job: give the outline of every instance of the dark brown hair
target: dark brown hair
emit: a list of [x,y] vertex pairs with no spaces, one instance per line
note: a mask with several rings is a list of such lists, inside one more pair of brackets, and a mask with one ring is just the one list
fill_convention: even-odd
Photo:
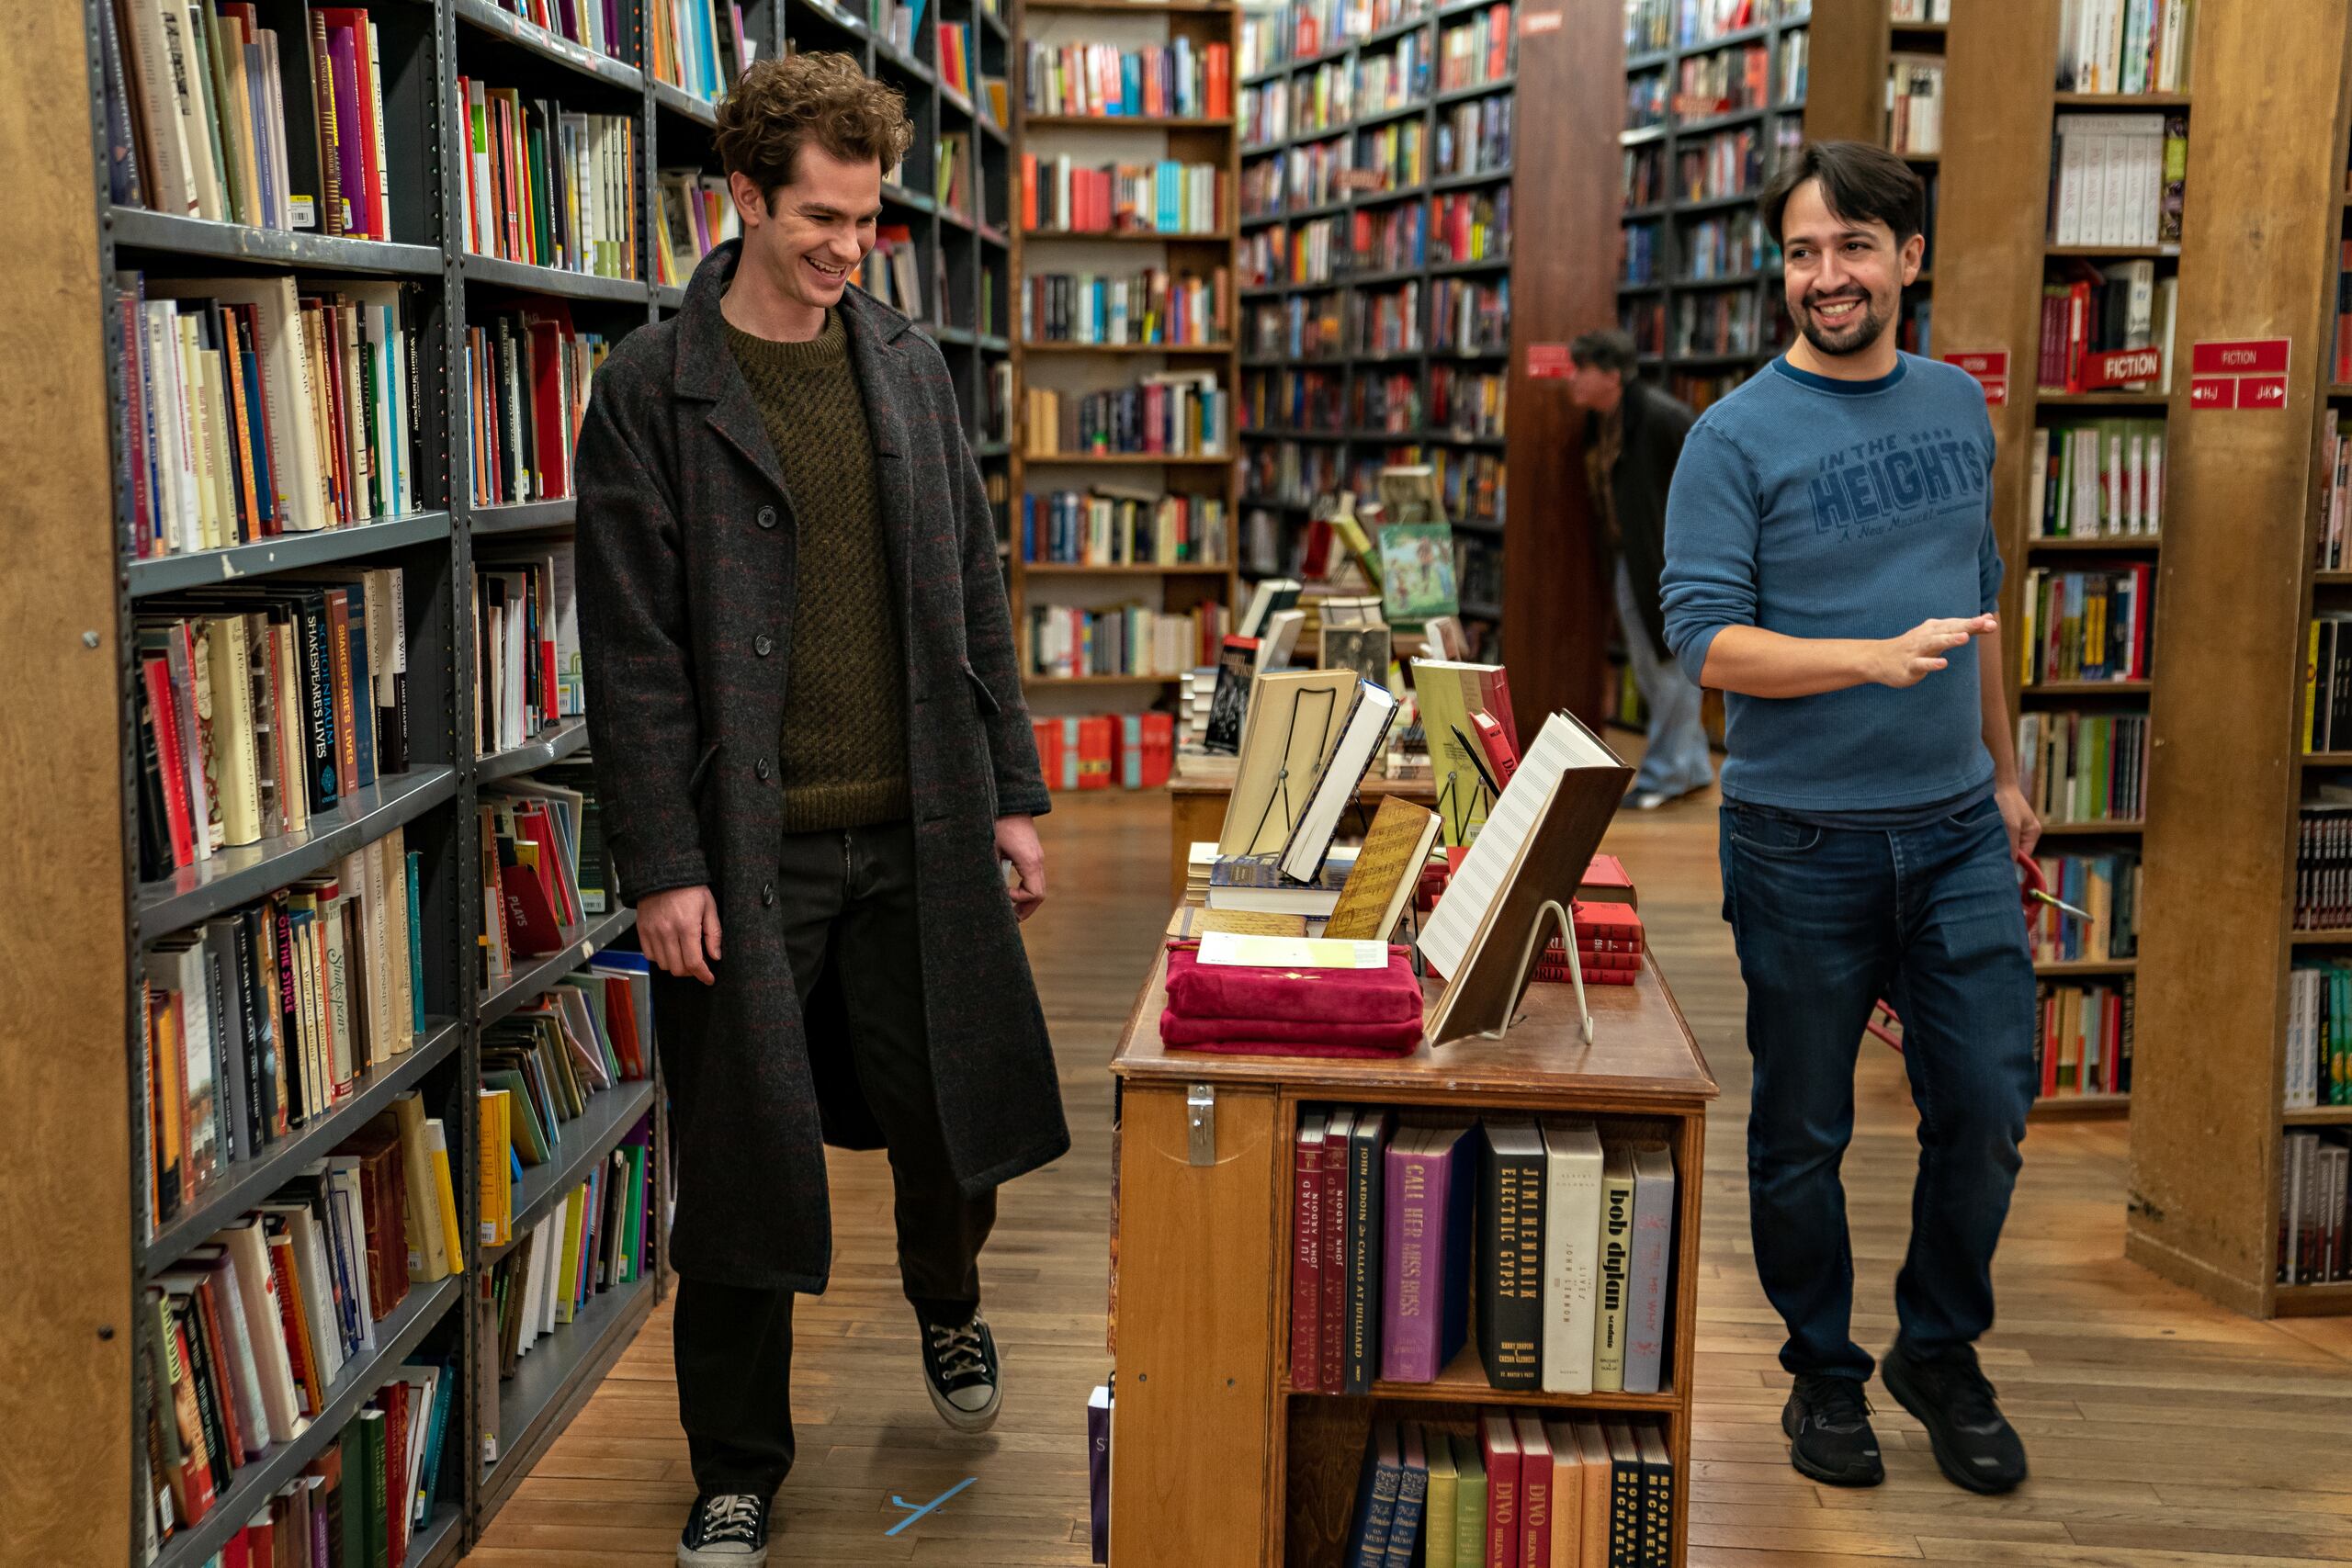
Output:
[[1781,242],[1784,208],[1795,189],[1808,179],[1819,179],[1823,199],[1832,214],[1849,222],[1878,220],[1888,224],[1898,244],[1922,231],[1925,208],[1924,184],[1905,162],[1880,147],[1855,141],[1806,141],[1794,154],[1786,158],[1767,186],[1762,199],[1763,219],[1775,243]]
[[878,160],[886,173],[904,157],[915,135],[899,90],[867,76],[846,53],[808,51],[759,61],[744,73],[718,107],[716,146],[728,174],[744,173],[767,195],[794,181],[799,150],[811,141],[843,161]]
[[1637,351],[1634,339],[1623,331],[1613,329],[1600,329],[1577,335],[1569,345],[1569,357],[1577,367],[1619,372],[1630,380],[1637,371]]

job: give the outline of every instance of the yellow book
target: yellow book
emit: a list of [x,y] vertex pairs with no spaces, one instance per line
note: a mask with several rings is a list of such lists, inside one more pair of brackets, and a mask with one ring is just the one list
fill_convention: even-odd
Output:
[[2315,736],[2316,676],[2320,644],[2320,626],[2317,619],[2313,619],[2308,628],[2307,659],[2303,687],[2301,750],[2306,753],[2313,751]]
[[427,1118],[424,1123],[424,1137],[431,1162],[435,1201],[438,1207],[445,1245],[454,1269],[462,1256],[462,1238],[454,1190],[453,1174],[444,1122],[438,1118]]
[[508,1165],[511,1138],[509,1091],[503,1089],[480,1090],[481,1114],[479,1179],[481,1185],[480,1242],[485,1246],[503,1245],[511,1239],[511,1189]]
[[246,632],[241,616],[223,616],[209,620],[210,631],[205,646],[210,667],[212,775],[226,846],[255,844],[263,836],[255,731]]
[[1323,932],[1326,938],[1385,942],[1389,938],[1419,882],[1420,873],[1440,831],[1439,815],[1393,794],[1383,799]]
[[1455,847],[1472,842],[1492,806],[1484,783],[1483,764],[1460,666],[1446,661],[1417,660],[1412,664],[1412,676],[1427,741],[1444,844]]
[[404,1184],[409,1276],[413,1282],[427,1282],[444,1278],[453,1271],[453,1260],[463,1254],[448,1252],[436,1186],[446,1171],[446,1149],[437,1161],[429,1143],[421,1093],[411,1091],[395,1099],[390,1111],[400,1141]]
[[582,1230],[582,1214],[585,1185],[573,1189],[565,1195],[562,1246],[558,1259],[560,1265],[554,1281],[556,1319],[559,1324],[571,1323],[573,1314]]

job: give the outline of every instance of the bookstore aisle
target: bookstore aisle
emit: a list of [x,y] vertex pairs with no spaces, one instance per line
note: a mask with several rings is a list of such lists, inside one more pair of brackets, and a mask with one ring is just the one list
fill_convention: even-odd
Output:
[[[1713,799],[1615,824],[1605,844],[1637,881],[1653,950],[1724,1091],[1709,1114],[1690,1486],[1691,1568],[1840,1568],[1908,1559],[2084,1568],[2228,1568],[2340,1562],[2352,1498],[2339,1442],[2352,1424],[2352,1330],[2344,1319],[2252,1321],[2162,1281],[2121,1258],[2127,1129],[2120,1122],[2036,1122],[1997,1271],[2003,1319],[1984,1347],[1984,1364],[2030,1447],[2036,1477],[2009,1499],[1969,1498],[1937,1475],[1921,1429],[1887,1399],[1875,1399],[1889,1480],[1866,1493],[1814,1485],[1790,1470],[1777,1423],[1787,1383],[1774,1359],[1780,1330],[1753,1277],[1744,1213],[1742,994],[1719,907]],[[950,1435],[926,1407],[888,1244],[887,1170],[877,1156],[835,1156],[834,1178],[842,1249],[832,1292],[805,1305],[795,1370],[804,1455],[781,1496],[784,1561],[820,1563],[1082,1564],[1088,1562],[1085,1398],[1102,1374],[1110,1094],[1105,1065],[1166,915],[1165,802],[1154,795],[1067,801],[1042,823],[1056,892],[1025,932],[1060,1056],[1075,1146],[1059,1163],[1011,1187],[983,1268],[1008,1379],[1004,1419],[979,1439]],[[668,1562],[691,1484],[675,1417],[664,1306],[501,1513],[467,1562],[474,1568],[582,1568]],[[1897,1057],[1871,1044],[1860,1065],[1856,1142],[1845,1163],[1855,1239],[1859,1337],[1875,1347],[1894,1334],[1890,1291],[1905,1236],[1915,1143]],[[908,1512],[969,1480],[970,1485],[894,1535]]]

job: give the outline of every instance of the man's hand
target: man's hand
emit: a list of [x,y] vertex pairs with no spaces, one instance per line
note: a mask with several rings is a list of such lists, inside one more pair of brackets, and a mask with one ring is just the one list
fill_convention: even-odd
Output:
[[1897,689],[1909,687],[1948,666],[1947,653],[1968,643],[1973,637],[1997,632],[1997,618],[1990,614],[1968,618],[1929,618],[1907,632],[1874,644],[1869,671],[1871,682]]
[[999,854],[1012,863],[1018,880],[1010,889],[1018,919],[1024,920],[1041,906],[1046,895],[1044,855],[1033,818],[1027,815],[1009,815],[995,819],[994,840]]
[[2018,784],[1996,784],[1995,800],[2003,818],[2014,857],[2030,857],[2042,830],[2038,817],[2028,803]]
[[707,986],[716,982],[708,964],[721,958],[720,921],[716,903],[707,886],[674,888],[648,896],[639,902],[637,928],[641,950],[666,973],[677,977],[694,976]]

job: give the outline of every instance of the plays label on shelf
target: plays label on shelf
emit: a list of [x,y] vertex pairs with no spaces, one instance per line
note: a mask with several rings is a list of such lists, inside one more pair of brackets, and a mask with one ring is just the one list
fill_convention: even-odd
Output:
[[1946,353],[1940,356],[1943,362],[1957,366],[1978,381],[1989,406],[2006,405],[2007,399],[2009,354],[2006,349]]

